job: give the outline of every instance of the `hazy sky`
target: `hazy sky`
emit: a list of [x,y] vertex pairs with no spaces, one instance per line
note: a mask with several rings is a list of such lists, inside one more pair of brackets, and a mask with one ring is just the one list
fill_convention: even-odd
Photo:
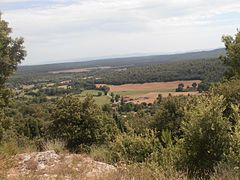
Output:
[[56,62],[60,62],[63,60],[75,58],[100,57],[106,56],[136,54],[140,53],[155,54],[159,54],[197,50],[211,49],[222,47],[221,36],[224,34],[234,35],[240,24],[240,0],[0,0],[0,9],[3,13],[3,18],[8,21],[13,29],[13,36],[23,36],[25,39],[25,44],[28,54],[25,64],[36,64]]

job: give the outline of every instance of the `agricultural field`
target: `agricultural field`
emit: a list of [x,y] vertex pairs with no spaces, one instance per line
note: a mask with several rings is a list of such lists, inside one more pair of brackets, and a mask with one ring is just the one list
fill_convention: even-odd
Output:
[[[102,91],[94,90],[86,90],[80,93],[82,94],[78,95],[82,98],[79,99],[83,100],[85,99],[87,95],[92,95],[94,100],[95,100],[96,104],[100,105],[109,104],[110,102],[111,97],[107,95],[104,95]],[[100,97],[99,94],[98,96],[99,92],[103,94]]]
[[113,94],[118,94],[122,96],[123,96],[126,101],[131,102],[138,104],[145,102],[148,103],[152,103],[155,101],[159,94],[160,94],[164,97],[168,97],[170,93],[172,96],[189,95],[196,95],[199,93],[197,92],[176,92],[176,89],[180,83],[183,83],[185,87],[189,86],[190,88],[194,82],[198,84],[202,82],[199,80],[185,80],[183,81],[162,82],[145,83],[141,84],[132,84],[116,85],[98,84],[95,86],[99,87],[105,85],[109,87],[111,92],[115,93]]

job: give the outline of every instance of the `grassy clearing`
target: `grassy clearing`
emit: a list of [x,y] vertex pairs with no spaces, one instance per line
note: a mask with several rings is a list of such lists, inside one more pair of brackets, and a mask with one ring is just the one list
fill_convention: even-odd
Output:
[[89,95],[98,96],[98,94],[100,91],[103,95],[103,92],[98,90],[84,90],[83,93],[82,91],[80,95],[85,97],[86,96],[89,94]]
[[60,88],[67,89],[69,87],[66,85],[62,85],[57,87]]
[[[96,104],[100,105],[100,106],[105,104],[109,104],[110,103],[110,99],[112,99],[108,96],[105,96],[102,91],[96,90],[86,90],[84,91],[80,94],[79,95],[81,100],[84,100],[85,99],[87,95],[92,95],[94,100],[95,100]],[[102,96],[98,96],[99,91],[100,92],[102,93]]]
[[[94,95],[93,99],[95,100],[96,104],[100,105],[100,106],[105,104],[109,104],[110,103],[110,99],[112,99],[108,96],[103,96],[95,97]],[[87,96],[81,96],[80,99],[81,100],[83,101],[86,97]]]
[[[86,90],[84,91],[80,94],[75,95],[78,96],[79,96],[81,101],[83,101],[86,97],[88,95],[92,95],[94,100],[95,100],[96,104],[97,104],[101,106],[105,104],[109,104],[111,99],[111,98],[112,97],[103,95],[103,92],[102,91],[94,90]],[[57,96],[47,96],[48,99],[53,99],[59,97]],[[102,92],[102,96],[98,96],[98,92]],[[32,98],[30,95],[29,98]]]

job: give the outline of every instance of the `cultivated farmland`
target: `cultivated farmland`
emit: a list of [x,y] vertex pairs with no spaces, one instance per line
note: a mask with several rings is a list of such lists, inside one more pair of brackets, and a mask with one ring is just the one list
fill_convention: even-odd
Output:
[[109,87],[110,88],[110,92],[123,96],[126,101],[136,103],[140,103],[144,102],[149,103],[153,103],[156,99],[159,94],[160,94],[164,97],[168,97],[170,93],[172,96],[187,95],[196,95],[199,93],[197,92],[176,92],[176,89],[180,83],[183,83],[185,87],[189,86],[190,88],[195,81],[198,84],[202,82],[199,80],[190,80],[188,81],[184,80],[186,81],[182,81],[162,82],[145,83],[141,84],[130,84],[116,85],[98,84],[95,86],[99,87],[105,85]]

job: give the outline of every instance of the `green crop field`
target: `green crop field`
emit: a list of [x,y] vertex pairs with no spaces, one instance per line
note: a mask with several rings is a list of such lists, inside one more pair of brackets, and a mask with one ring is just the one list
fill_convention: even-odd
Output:
[[[100,96],[98,97],[94,96],[93,99],[95,100],[96,104],[100,105],[109,104],[110,103],[110,99],[112,99],[108,96]],[[86,97],[87,96],[83,97],[85,96],[81,96],[80,99],[83,101]]]
[[84,90],[83,93],[82,91],[80,95],[82,96],[86,96],[87,94],[95,96],[98,96],[98,94],[100,91],[103,95],[103,92],[98,90]]
[[[102,91],[94,90],[87,90],[83,91],[80,95],[80,99],[83,100],[85,99],[87,95],[92,95],[94,100],[95,100],[96,104],[100,105],[109,104],[110,102],[111,97],[107,96],[104,95]],[[102,96],[98,96],[99,91],[100,92],[102,92]]]

